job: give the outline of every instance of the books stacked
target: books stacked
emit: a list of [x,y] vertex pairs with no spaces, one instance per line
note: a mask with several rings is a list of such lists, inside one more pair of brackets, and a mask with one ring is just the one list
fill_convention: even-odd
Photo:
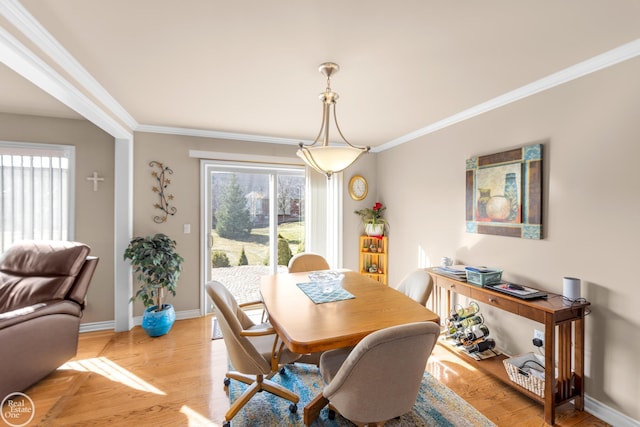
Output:
[[467,278],[466,275],[466,271],[463,269],[458,269],[451,267],[434,267],[433,270],[435,272],[442,275],[459,281],[466,282]]

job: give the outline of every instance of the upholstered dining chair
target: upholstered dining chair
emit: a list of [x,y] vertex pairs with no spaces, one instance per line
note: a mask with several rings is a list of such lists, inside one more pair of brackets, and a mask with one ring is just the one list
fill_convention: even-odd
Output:
[[440,331],[439,326],[433,322],[418,322],[391,327],[377,331],[367,336],[354,347],[327,351],[323,353],[320,359],[320,371],[325,385],[322,395],[330,405],[330,418],[337,412],[357,425],[381,425],[388,420],[398,417],[410,411],[415,404],[428,359],[437,341]]
[[288,266],[288,270],[290,273],[311,271],[322,270],[326,270],[330,269],[328,262],[320,255],[312,253],[301,253],[293,256],[290,260]]
[[416,269],[404,277],[398,285],[396,289],[413,299],[425,307],[433,288],[433,280],[430,274],[425,269]]
[[[276,348],[276,333],[269,323],[255,324],[224,285],[215,280],[206,284],[207,292],[213,302],[218,321],[231,363],[236,370],[226,372],[225,385],[229,385],[232,379],[251,385],[231,406],[225,415],[224,427],[229,427],[231,420],[244,405],[258,392],[264,390],[290,401],[289,410],[293,413],[297,411],[298,396],[291,391],[270,380],[278,371],[282,365],[296,361],[301,356],[290,352],[284,347]],[[277,358],[273,356],[279,354]]]

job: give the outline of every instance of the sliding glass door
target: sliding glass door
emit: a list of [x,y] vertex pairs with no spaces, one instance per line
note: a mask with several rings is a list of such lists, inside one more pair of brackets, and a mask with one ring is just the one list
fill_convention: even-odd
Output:
[[[223,162],[203,161],[203,186],[205,193],[203,198],[204,236],[206,250],[203,275],[205,283],[211,280],[221,281],[228,288],[240,303],[259,300],[259,290],[260,276],[285,271],[290,257],[305,250],[305,168],[287,167],[272,165],[252,165]],[[207,302],[206,311],[211,311],[211,306]]]

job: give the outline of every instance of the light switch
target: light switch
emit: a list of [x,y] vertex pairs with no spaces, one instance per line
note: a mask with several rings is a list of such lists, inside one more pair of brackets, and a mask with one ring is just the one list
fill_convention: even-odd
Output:
[[190,224],[184,224],[183,227],[183,233],[185,234],[189,234],[191,232],[191,228]]

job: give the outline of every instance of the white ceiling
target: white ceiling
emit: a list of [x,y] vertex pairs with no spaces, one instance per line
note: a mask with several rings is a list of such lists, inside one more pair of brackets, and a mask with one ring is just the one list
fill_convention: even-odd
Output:
[[[317,95],[325,89],[325,81],[316,68],[324,61],[338,62],[342,70],[332,78],[332,88],[340,94],[337,110],[341,130],[352,143],[384,148],[463,118],[590,71],[640,54],[640,3],[636,0],[437,1],[419,0],[392,2],[385,0],[352,1],[248,0],[2,0],[0,24],[35,54],[53,66],[71,85],[95,100],[101,97],[96,88],[103,88],[113,99],[97,103],[103,111],[136,129],[181,128],[311,141],[319,130],[322,107]],[[0,111],[59,117],[80,117],[78,113],[8,68],[0,65]],[[53,62],[62,57],[50,49],[39,50],[23,29],[36,27],[41,26],[40,35],[48,33],[96,80],[92,84],[76,81],[63,64]],[[18,22],[23,14],[32,16],[38,23]]]

